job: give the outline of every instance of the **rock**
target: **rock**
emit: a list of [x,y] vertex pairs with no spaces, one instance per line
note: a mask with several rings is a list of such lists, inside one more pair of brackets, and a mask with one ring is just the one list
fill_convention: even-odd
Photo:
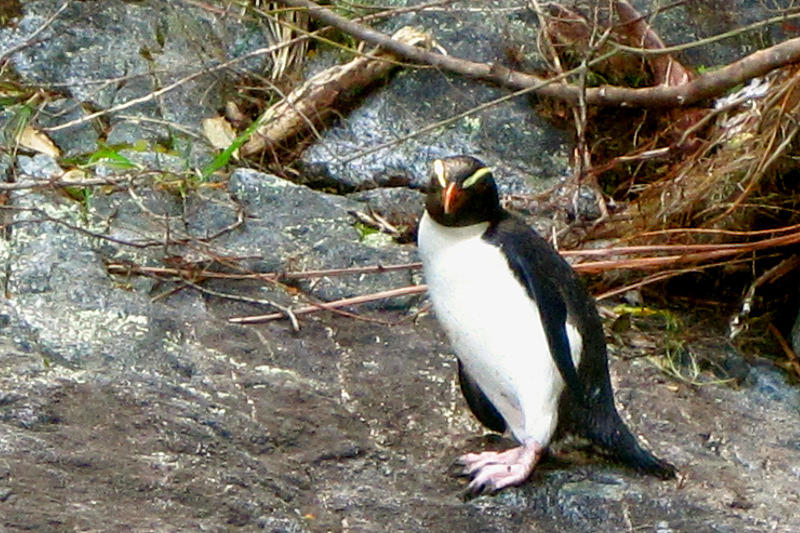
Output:
[[[97,150],[98,133],[92,126],[92,122],[87,122],[66,130],[60,130],[48,133],[48,137],[61,149],[63,155],[67,157],[73,157],[92,153]],[[62,98],[46,103],[37,119],[38,125],[45,129],[67,122],[81,119],[89,114],[83,107],[82,103],[70,98]],[[113,140],[107,141],[113,144]]]
[[[231,177],[228,188],[251,218],[247,226],[252,230],[232,233],[221,238],[220,242],[233,256],[256,255],[259,259],[258,269],[269,272],[279,272],[289,269],[295,271],[411,263],[416,260],[416,251],[413,247],[387,246],[364,246],[354,226],[356,221],[347,211],[364,209],[363,205],[334,195],[322,194],[273,176],[240,168]],[[406,286],[413,283],[409,270],[378,275],[326,277],[300,282],[300,286],[327,300],[343,298]],[[409,300],[401,300],[397,305],[406,306]]]
[[[486,436],[470,415],[455,380],[456,363],[440,329],[416,297],[376,303],[358,320],[326,313],[301,318],[298,332],[285,320],[241,327],[227,318],[273,311],[274,307],[249,300],[270,300],[284,306],[306,303],[305,292],[322,301],[420,282],[410,271],[271,283],[253,279],[208,279],[210,271],[234,274],[414,262],[414,247],[361,236],[350,212],[375,210],[394,221],[412,220],[420,211],[427,160],[451,150],[469,150],[498,166],[510,191],[534,172],[553,178],[566,171],[567,140],[534,118],[511,121],[506,143],[483,126],[504,124],[501,114],[481,116],[480,126],[467,120],[384,157],[325,169],[322,176],[344,180],[341,190],[360,186],[354,169],[362,168],[371,184],[409,184],[334,196],[247,168],[204,183],[181,174],[188,152],[116,147],[129,160],[150,171],[116,187],[97,187],[81,199],[51,188],[13,190],[4,199],[4,232],[0,244],[0,523],[1,531],[277,531],[284,532],[371,531],[480,532],[533,531],[790,532],[796,529],[800,451],[798,392],[776,369],[752,364],[734,352],[720,356],[727,375],[740,381],[736,388],[712,379],[700,386],[669,380],[643,356],[615,345],[611,369],[621,414],[655,452],[679,466],[680,481],[660,482],[565,445],[525,485],[463,502],[464,480],[453,476],[452,462],[459,454],[509,442]],[[160,30],[196,14],[207,50],[220,50],[215,38],[224,24],[193,4],[109,1],[99,10],[93,2],[73,2],[50,30],[64,36],[13,56],[17,70],[30,65],[29,82],[54,73],[59,56],[68,67],[66,81],[93,78],[99,58],[96,44],[110,41],[86,32],[114,28],[120,41],[112,65],[129,65],[129,73],[142,72],[138,48],[122,37],[138,37],[157,45]],[[529,10],[516,8],[487,15],[474,10],[402,15],[395,23],[437,27],[437,38],[454,53],[496,58],[503,26],[477,33],[476,18],[499,20],[522,35],[534,31]],[[428,71],[414,71],[391,79],[389,90],[460,89],[440,105],[465,106],[500,92]],[[2,183],[51,178],[71,164],[42,155],[18,155],[11,149],[0,151]],[[380,140],[430,123],[423,99],[396,95],[406,107],[374,127]],[[51,112],[78,111],[73,102],[115,103],[144,87],[140,79],[93,94],[85,87],[52,104]],[[25,17],[0,30],[4,50],[21,42],[56,8],[50,2],[25,2]],[[109,263],[185,269],[183,277],[150,277],[108,272]],[[56,139],[71,156],[85,150],[92,142],[88,126]],[[192,124],[206,102],[178,117],[149,104],[133,111]],[[137,131],[112,118],[112,131],[123,144],[136,140]],[[335,140],[351,126],[341,125],[322,144],[345,148]],[[516,118],[528,113],[526,101],[505,108]],[[120,177],[124,172],[105,161],[98,173]],[[171,62],[182,48],[168,40]],[[540,146],[518,145],[529,133]],[[326,164],[321,151],[305,164]],[[76,44],[78,36],[87,37],[85,56]],[[723,353],[727,345],[719,340],[708,348]],[[458,109],[439,107],[442,117]]]
[[[16,50],[9,58],[22,83],[56,87],[69,96],[45,107],[42,126],[54,127],[85,115],[82,106],[103,109],[126,105],[125,109],[104,118],[111,126],[107,142],[129,144],[141,140],[171,145],[185,135],[181,129],[196,133],[186,142],[197,146],[201,120],[215,115],[235,89],[236,76],[228,69],[214,69],[222,62],[239,58],[251,51],[270,45],[260,26],[234,12],[222,17],[212,9],[171,1],[126,2],[122,0],[108,0],[100,10],[94,3],[72,2],[48,24],[58,5],[50,1],[38,0],[24,3],[24,15],[17,24],[0,27],[0,55]],[[68,155],[91,152],[98,135],[87,123],[73,128],[48,133]],[[268,66],[268,56],[257,55],[235,64],[237,69],[261,70]],[[156,98],[143,98],[156,90],[164,91]],[[35,35],[33,42],[24,46]]]
[[[374,219],[376,215],[389,223],[396,232],[391,235],[397,242],[406,243],[416,243],[416,231],[420,216],[424,209],[425,197],[423,193],[415,190],[406,188],[393,187],[373,189],[350,194],[346,197],[366,204],[366,208],[363,212],[369,217]],[[384,238],[389,236],[383,232],[380,236]]]
[[416,221],[424,210],[425,196],[421,192],[405,188],[393,187],[373,189],[350,194],[346,197],[359,202],[365,203],[369,208],[378,212],[385,217],[391,220],[397,220]]
[[[162,282],[133,291],[122,276],[109,276],[103,264],[121,244],[102,242],[58,223],[19,223],[1,249],[7,297],[0,301],[0,433],[4,459],[0,479],[3,526],[10,531],[37,529],[52,531],[91,527],[114,531],[137,528],[222,531],[232,528],[296,531],[554,531],[643,529],[669,531],[793,531],[800,454],[798,420],[796,391],[772,370],[753,368],[739,390],[716,384],[693,387],[666,382],[645,359],[615,358],[611,366],[622,413],[656,452],[677,464],[685,478],[681,486],[641,476],[598,458],[558,459],[543,465],[526,485],[464,503],[460,496],[465,482],[449,475],[453,458],[486,445],[457,388],[455,360],[431,316],[400,323],[405,311],[377,310],[370,314],[394,326],[327,315],[302,319],[299,333],[282,322],[243,327],[227,323],[225,318],[253,310],[249,304],[203,295]],[[221,256],[259,258],[281,267],[279,258],[324,236],[347,257],[356,251],[375,261],[382,251],[360,246],[345,212],[357,201],[320,193],[252,170],[238,170],[226,189],[189,190],[186,199],[152,196],[149,208],[172,214],[175,204],[188,206],[187,229],[196,237],[234,221],[237,204],[245,209],[245,225],[209,243]],[[120,235],[118,226],[155,239],[157,222],[124,192],[100,196],[113,216],[109,235]],[[26,195],[25,200],[80,226],[80,211],[75,201],[45,193]],[[259,296],[260,286],[218,281],[201,285],[218,291]],[[331,252],[309,247],[309,266],[334,261]],[[292,212],[314,213],[301,233]]]
[[43,154],[37,154],[31,157],[27,156],[21,156],[17,158],[17,166],[20,174],[27,177],[42,180],[49,180],[60,175],[63,171],[56,160],[51,156]]
[[9,180],[9,173],[13,166],[13,160],[11,156],[3,152],[0,152],[0,179],[3,183],[7,183]]
[[[759,49],[796,37],[796,31],[780,24],[774,24],[749,32],[735,32],[748,25],[774,17],[775,13],[761,3],[750,0],[731,0],[724,5],[708,3],[689,3],[659,12],[657,16],[652,17],[650,22],[667,45],[672,46],[716,36],[730,32],[734,32],[730,37],[704,46],[689,48],[680,52],[678,58],[688,67],[697,69],[721,66],[735,61]],[[641,14],[651,13],[655,6],[651,0],[637,0],[632,2]]]
[[[424,187],[427,183],[430,162],[435,158],[465,153],[473,154],[497,169],[501,191],[505,193],[531,193],[553,185],[569,173],[568,138],[565,132],[533,113],[529,99],[523,96],[503,102],[422,135],[362,156],[358,154],[385,143],[392,142],[431,124],[451,118],[476,106],[507,95],[506,91],[430,69],[407,69],[398,73],[386,86],[366,97],[352,113],[322,134],[322,138],[303,153],[301,160],[305,178],[313,183],[326,184],[348,191],[387,186]],[[397,17],[379,27],[388,34],[406,25],[429,29],[435,39],[451,54],[475,61],[504,63],[508,50],[535,42],[537,27],[529,24],[531,18],[513,2],[498,2],[495,10],[437,10]],[[331,57],[322,57],[318,63],[329,65]]]

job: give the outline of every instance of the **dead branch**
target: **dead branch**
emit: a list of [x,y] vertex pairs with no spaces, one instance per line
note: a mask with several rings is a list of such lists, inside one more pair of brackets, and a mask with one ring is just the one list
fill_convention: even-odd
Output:
[[729,319],[729,337],[732,341],[746,326],[746,320],[753,308],[753,304],[757,289],[762,285],[773,282],[800,266],[800,256],[794,255],[783,260],[773,267],[762,274],[752,282],[741,301],[738,312]]
[[[379,300],[422,293],[427,290],[427,285],[415,285],[401,288],[383,291],[366,295],[342,299],[331,302],[323,303],[316,303],[292,310],[293,315],[298,315],[307,314],[322,310],[332,310],[344,307],[366,303]],[[285,316],[283,313],[273,313],[266,315],[230,318],[229,321],[233,323],[248,324],[264,322],[279,319]]]
[[[648,49],[664,49],[665,45],[661,39],[633,6],[628,1],[615,1],[614,7],[622,23],[621,29],[633,40],[637,48]],[[663,85],[678,86],[688,83],[691,77],[689,71],[669,54],[644,57],[652,69],[656,85]]]
[[775,337],[783,350],[787,360],[784,366],[792,369],[798,378],[800,378],[800,360],[788,342],[773,323],[769,323],[768,327],[770,331]]
[[48,216],[42,213],[41,210],[33,208],[22,208],[14,206],[8,206],[0,205],[0,210],[22,211],[30,213],[38,217],[19,220],[14,220],[6,223],[0,224],[0,230],[5,231],[12,227],[30,224],[51,223],[61,225],[71,230],[85,235],[89,237],[107,241],[112,243],[135,248],[140,249],[150,248],[165,245],[162,241],[151,239],[145,240],[138,242],[120,239],[104,234],[92,231],[58,218]]
[[422,265],[418,263],[391,265],[380,265],[294,272],[244,273],[233,273],[210,271],[197,266],[175,267],[152,267],[120,263],[110,263],[105,266],[111,274],[123,275],[138,274],[156,276],[173,276],[177,278],[188,280],[209,279],[229,279],[242,280],[251,279],[277,282],[288,280],[310,279],[333,276],[369,274],[378,274],[395,271],[420,269]]
[[706,269],[743,264],[752,262],[752,258],[734,259],[728,259],[706,264],[684,268],[659,271],[631,283],[615,287],[605,292],[594,295],[597,301],[615,297],[624,294],[629,291],[641,288],[648,285],[665,281],[672,278],[690,273],[696,273]]
[[[559,252],[565,256],[609,256],[615,259],[574,264],[575,270],[582,274],[599,273],[615,270],[640,271],[644,272],[656,269],[671,269],[652,274],[633,284],[598,295],[599,299],[611,297],[622,292],[690,272],[741,262],[736,256],[798,243],[800,239],[800,224],[770,231],[774,236],[751,242],[722,244],[664,245],[633,246],[590,250],[576,250]],[[106,266],[110,273],[123,275],[138,274],[161,276],[174,276],[193,286],[205,279],[259,279],[270,282],[279,282],[286,279],[304,279],[336,275],[371,273],[377,274],[389,271],[421,268],[419,263],[397,265],[358,267],[286,273],[233,273],[215,272],[195,267],[184,267],[174,268],[138,266],[121,263],[111,263]],[[326,310],[333,311],[341,308],[385,299],[422,293],[427,290],[427,285],[416,285],[322,303],[313,303],[295,309],[283,308],[280,312],[264,315],[230,318],[230,322],[245,324],[265,322],[288,317],[295,323],[295,316]],[[749,237],[764,235],[766,231],[750,232],[726,232]],[[714,232],[720,230],[706,230],[703,232]],[[619,258],[633,255],[639,257]],[[749,262],[752,258],[743,259]]]
[[[647,270],[685,264],[699,263],[738,255],[800,243],[800,232],[793,232],[788,234],[747,243],[700,245],[685,245],[628,247],[630,248],[659,250],[672,249],[674,255],[640,257],[631,259],[588,262],[575,265],[575,269],[583,273],[595,273],[607,271],[613,269],[626,269]],[[606,253],[614,253],[614,247],[602,251]]]
[[271,306],[280,311],[266,315],[233,318],[229,321],[236,323],[257,323],[288,318],[296,331],[300,328],[296,316],[325,310],[334,312],[352,318],[387,324],[385,321],[358,315],[341,310],[341,308],[391,298],[425,292],[427,285],[412,286],[323,303],[312,303],[296,309],[279,305],[272,301],[216,291],[204,287],[199,284],[207,279],[240,280],[260,280],[271,283],[279,283],[286,280],[310,279],[331,276],[362,274],[379,274],[387,272],[422,268],[420,263],[415,263],[392,265],[380,265],[296,272],[246,273],[234,273],[213,271],[198,265],[193,265],[174,267],[151,267],[118,262],[106,264],[109,273],[123,276],[138,275],[157,277],[169,277],[180,283],[179,287],[172,288],[154,298],[160,298],[174,293],[186,287],[190,287],[211,295],[226,299]]
[[259,298],[253,298],[245,296],[216,291],[202,286],[196,283],[184,280],[184,284],[202,293],[229,300],[238,301],[260,305],[265,305],[273,307],[281,311],[277,314],[282,318],[284,317],[289,319],[294,331],[300,331],[299,323],[294,312],[289,308],[276,303],[270,300]]
[[0,182],[0,191],[8,191],[49,188],[85,187],[109,185],[114,186],[130,185],[133,181],[161,174],[163,173],[159,171],[138,171],[135,173],[130,173],[101,177],[80,177],[77,179],[73,179],[74,173],[71,175],[69,171],[48,179],[42,179],[25,174],[19,174],[17,178],[22,180],[13,183]]
[[[337,65],[327,69],[312,77],[264,113],[258,120],[259,126],[250,139],[241,149],[242,156],[250,156],[275,146],[286,140],[298,135],[307,129],[309,122],[315,126],[323,122],[333,111],[335,102],[356,90],[370,85],[387,75],[397,64],[396,57],[392,54],[376,49],[343,65]],[[393,40],[412,47],[425,43],[432,44],[429,36],[406,26],[392,36]]]
[[[750,79],[761,76],[777,68],[800,61],[800,38],[794,38],[755,53],[722,68],[704,73],[688,83],[678,86],[660,86],[637,89],[612,86],[604,86],[586,89],[585,96],[587,105],[663,108],[689,106],[709,98],[717,96]],[[376,30],[349,20],[309,0],[279,0],[284,4],[292,7],[308,9],[310,16],[324,23],[335,27],[361,40],[371,43],[408,60],[429,65],[452,72],[514,90],[537,88],[532,91],[540,96],[555,99],[575,106],[580,100],[582,88],[564,83],[549,83],[540,77],[520,72],[495,64],[478,63],[432,52],[399,42]]]
[[103,116],[124,110],[139,104],[151,101],[185,84],[205,75],[227,69],[251,58],[273,53],[283,48],[291,46],[310,38],[306,35],[302,35],[289,41],[283,42],[264,48],[254,50],[243,55],[210,67],[192,73],[169,84],[157,90],[136,98],[129,100],[111,108],[100,110],[70,121],[48,128],[43,128],[44,131],[51,132],[67,129],[92,121],[97,118]]

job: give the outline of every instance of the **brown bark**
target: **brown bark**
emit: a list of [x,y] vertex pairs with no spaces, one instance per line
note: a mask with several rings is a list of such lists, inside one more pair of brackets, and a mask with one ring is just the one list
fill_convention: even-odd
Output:
[[[621,28],[616,32],[626,35],[634,46],[651,50],[664,49],[665,45],[658,35],[631,4],[626,1],[616,1],[614,4],[615,10],[622,23]],[[664,54],[648,57],[646,59],[652,71],[656,85],[663,85],[677,86],[685,84],[690,81],[691,76],[689,71],[669,54]]]

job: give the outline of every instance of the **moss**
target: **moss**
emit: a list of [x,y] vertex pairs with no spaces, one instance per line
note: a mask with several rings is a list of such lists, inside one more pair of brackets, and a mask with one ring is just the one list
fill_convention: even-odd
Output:
[[9,25],[13,20],[21,16],[23,12],[21,2],[18,0],[0,0],[0,25],[3,26]]

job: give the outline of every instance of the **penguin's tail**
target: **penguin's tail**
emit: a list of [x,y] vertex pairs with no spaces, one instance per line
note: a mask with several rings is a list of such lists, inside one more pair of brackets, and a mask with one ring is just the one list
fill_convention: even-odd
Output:
[[664,480],[672,479],[676,477],[677,470],[673,465],[656,457],[652,453],[641,447],[637,439],[628,429],[614,409],[614,416],[610,417],[601,423],[590,426],[588,438],[608,453],[625,464],[642,473],[655,476]]

